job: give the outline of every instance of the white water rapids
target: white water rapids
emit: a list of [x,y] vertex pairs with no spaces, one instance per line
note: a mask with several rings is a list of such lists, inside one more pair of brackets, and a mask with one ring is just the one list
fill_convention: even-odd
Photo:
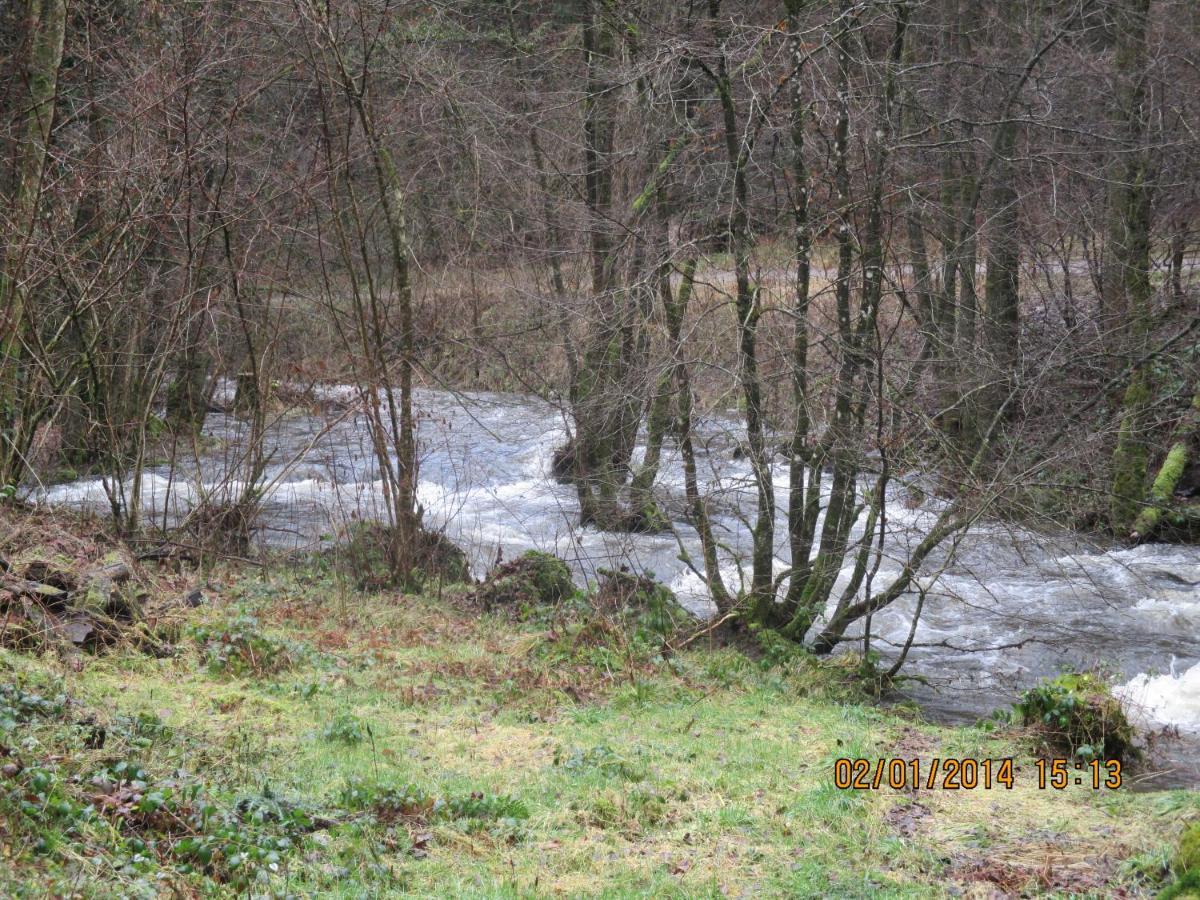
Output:
[[[930,713],[951,718],[975,717],[1007,703],[1037,679],[1070,668],[1107,670],[1145,727],[1183,733],[1167,763],[1178,770],[1170,783],[1200,782],[1200,547],[1149,544],[1131,548],[1096,544],[1072,535],[1045,535],[995,523],[976,526],[960,543],[952,558],[930,559],[921,575],[928,592],[905,673],[924,680],[909,693]],[[552,453],[566,438],[562,414],[541,400],[515,395],[418,391],[421,501],[428,525],[439,527],[468,552],[479,575],[501,554],[506,560],[534,547],[568,559],[580,580],[594,578],[597,568],[622,566],[653,573],[699,616],[712,612],[700,578],[679,560],[681,541],[695,560],[701,559],[696,534],[684,521],[682,468],[673,446],[665,448],[659,488],[678,535],[609,534],[578,527],[576,492],[550,477]],[[270,429],[267,480],[276,483],[265,499],[259,538],[273,547],[314,547],[352,517],[382,517],[383,507],[376,464],[365,430],[352,414],[331,427],[320,417],[288,417]],[[741,431],[730,421],[709,420],[700,427],[701,489],[713,497],[717,537],[730,548],[726,583],[738,585],[737,555],[748,555],[749,535],[742,518],[753,513],[754,492],[746,462],[733,457]],[[142,495],[147,514],[175,520],[202,494],[220,494],[245,428],[236,418],[213,412],[204,429],[217,449],[174,471],[152,467],[143,478]],[[900,486],[889,504],[885,558],[874,586],[885,586],[937,516],[939,500],[912,501],[913,493]],[[873,619],[874,648],[888,657],[908,634],[916,597],[913,592]],[[41,489],[37,495],[47,503],[108,509],[103,482],[84,480]],[[787,536],[782,519],[776,534],[779,570],[787,567]],[[787,470],[781,463],[774,472],[782,507],[786,506]]]

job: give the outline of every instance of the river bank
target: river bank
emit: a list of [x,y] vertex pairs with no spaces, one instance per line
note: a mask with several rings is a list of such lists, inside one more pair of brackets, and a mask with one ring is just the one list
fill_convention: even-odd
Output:
[[[0,850],[7,860],[0,886],[8,895],[146,896],[233,893],[345,896],[983,896],[1056,893],[1152,896],[1164,882],[1177,833],[1200,809],[1199,795],[1184,790],[1143,794],[1071,784],[1061,791],[1038,789],[1031,736],[1016,728],[932,726],[912,709],[882,709],[859,690],[849,665],[779,649],[749,654],[699,638],[667,657],[585,616],[479,611],[448,590],[421,597],[362,593],[329,569],[291,566],[213,568],[201,582],[202,598],[173,610],[177,650],[161,657],[122,644],[79,657],[0,650],[6,765],[0,783]],[[1014,788],[839,790],[834,783],[835,760],[842,757],[918,759],[924,768],[935,758],[1016,759]]]
[[[904,671],[922,680],[912,696],[941,718],[972,720],[1015,700],[1020,691],[1065,669],[1101,670],[1126,691],[1147,728],[1181,733],[1186,744],[1175,761],[1176,785],[1200,782],[1200,689],[1200,547],[1154,543],[1130,547],[1066,532],[1044,533],[1003,522],[980,520],[954,548],[953,553],[928,560],[918,585],[926,595]],[[626,567],[663,581],[698,616],[713,610],[703,580],[680,558],[681,550],[699,560],[698,537],[686,518],[682,466],[673,446],[665,447],[657,491],[674,530],[658,534],[608,533],[578,526],[577,493],[552,477],[553,454],[567,436],[562,411],[538,399],[522,395],[419,390],[417,396],[421,466],[418,494],[429,526],[441,529],[467,553],[478,578],[496,561],[534,548],[566,559],[579,584],[594,583],[599,569]],[[386,516],[375,458],[345,389],[327,388],[316,399],[340,404],[337,415],[288,415],[272,425],[265,441],[271,453],[255,533],[260,547],[303,553],[329,545],[355,520]],[[201,502],[226,503],[242,488],[235,465],[247,426],[228,414],[213,413],[205,426],[206,448],[199,458],[147,469],[141,486],[145,513],[158,523],[178,521]],[[755,505],[748,463],[735,452],[742,435],[735,419],[710,416],[697,424],[700,485],[726,553],[722,561],[726,584],[738,586],[751,541],[746,523]],[[894,574],[936,518],[942,503],[918,472],[900,478],[889,506],[885,551],[879,578]],[[909,634],[918,598],[914,590],[872,620],[873,648],[886,658],[894,656]],[[102,481],[85,479],[49,487],[37,496],[47,505],[104,511],[108,502]],[[776,570],[789,565],[785,521],[777,525]],[[781,461],[773,475],[781,510],[786,508],[787,470]]]

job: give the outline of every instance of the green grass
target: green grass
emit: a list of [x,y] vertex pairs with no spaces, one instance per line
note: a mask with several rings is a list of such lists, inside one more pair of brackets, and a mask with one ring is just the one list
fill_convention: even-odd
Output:
[[[1196,794],[1037,790],[1020,733],[926,725],[909,713],[878,708],[856,693],[849,665],[796,657],[755,661],[732,649],[691,649],[672,658],[572,616],[523,622],[470,612],[428,598],[356,595],[318,574],[231,575],[211,607],[193,612],[175,658],[157,659],[128,650],[85,658],[83,668],[3,650],[0,684],[18,685],[23,694],[0,693],[0,744],[10,749],[0,788],[0,894],[19,896],[289,895],[342,897],[747,896],[922,897],[1002,891],[1031,894],[1152,895],[1162,884],[1176,834],[1200,809]],[[1019,756],[1015,790],[846,792],[833,786],[833,762],[839,756]]]

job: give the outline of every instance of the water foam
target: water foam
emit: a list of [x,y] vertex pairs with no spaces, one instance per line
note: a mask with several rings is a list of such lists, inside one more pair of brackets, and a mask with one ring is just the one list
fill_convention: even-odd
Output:
[[1139,674],[1123,685],[1115,689],[1114,693],[1127,704],[1132,715],[1144,725],[1157,726],[1176,726],[1182,731],[1200,734],[1200,663],[1196,663],[1181,674],[1171,672],[1161,675]]

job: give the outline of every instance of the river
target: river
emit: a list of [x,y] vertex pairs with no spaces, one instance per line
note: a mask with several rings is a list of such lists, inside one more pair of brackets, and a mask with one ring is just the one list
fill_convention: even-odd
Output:
[[[1200,547],[1160,544],[1126,547],[988,522],[971,529],[951,559],[931,560],[923,583],[929,590],[905,673],[917,677],[904,691],[934,719],[971,720],[1007,703],[1039,678],[1070,668],[1101,669],[1109,673],[1143,727],[1160,735],[1152,742],[1150,786],[1200,785]],[[610,534],[579,526],[574,488],[557,483],[550,475],[551,453],[565,440],[562,413],[539,399],[515,395],[420,390],[418,394],[420,465],[419,497],[428,525],[439,527],[468,552],[479,575],[500,555],[507,560],[532,547],[567,559],[580,581],[594,579],[598,568],[623,566],[651,574],[674,589],[684,605],[703,618],[713,611],[700,579],[679,560],[679,541],[699,560],[698,536],[683,520],[683,478],[677,451],[666,447],[659,483],[665,507],[676,523],[676,535]],[[272,454],[259,540],[274,548],[301,548],[322,544],[348,519],[383,515],[377,467],[364,429],[353,413],[331,424],[328,416],[290,416],[271,426],[268,442]],[[748,465],[734,452],[740,432],[735,418],[714,417],[699,426],[701,488],[714,498],[714,526],[733,553],[727,562],[726,583],[738,584],[737,556],[748,550],[749,534],[742,519],[755,505]],[[152,466],[142,480],[146,511],[173,520],[202,492],[220,492],[244,432],[243,422],[214,411],[204,427],[213,448],[175,472]],[[939,512],[939,501],[899,485],[889,503],[885,561],[875,583],[884,584]],[[908,633],[916,595],[904,597],[873,620],[874,647],[886,656]],[[101,481],[83,480],[49,487],[38,493],[47,503],[108,509]],[[787,566],[786,532],[780,520],[777,567]],[[788,490],[786,465],[774,472],[781,500]],[[331,387],[325,399],[345,400],[350,392]]]

